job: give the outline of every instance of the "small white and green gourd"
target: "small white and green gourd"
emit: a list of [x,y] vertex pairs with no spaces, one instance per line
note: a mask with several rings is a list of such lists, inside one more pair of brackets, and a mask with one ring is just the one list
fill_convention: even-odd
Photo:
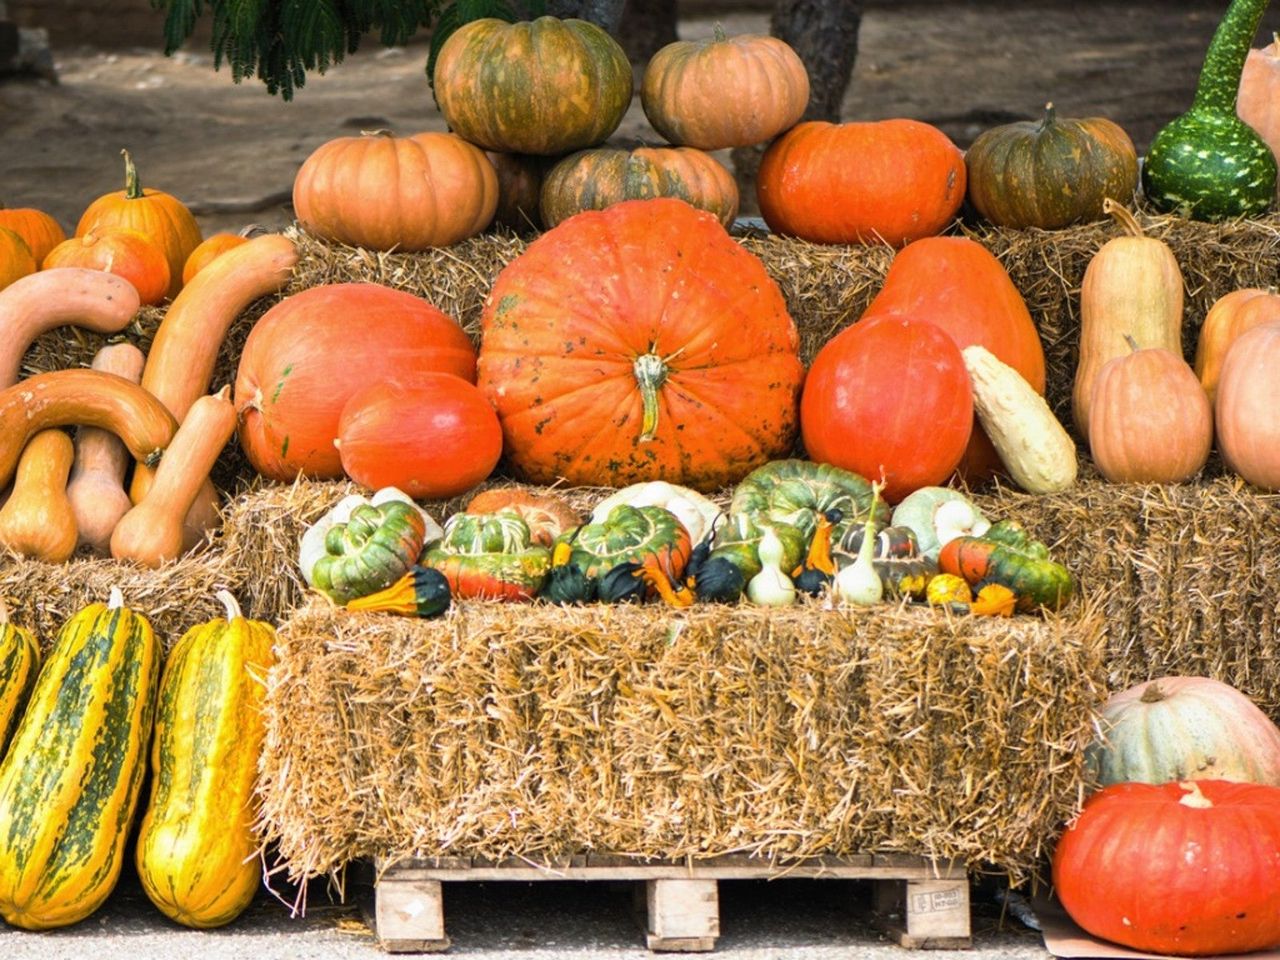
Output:
[[783,543],[772,527],[765,526],[758,548],[761,570],[748,582],[746,592],[749,600],[755,604],[765,606],[788,606],[796,603],[796,587],[781,567],[785,549]]

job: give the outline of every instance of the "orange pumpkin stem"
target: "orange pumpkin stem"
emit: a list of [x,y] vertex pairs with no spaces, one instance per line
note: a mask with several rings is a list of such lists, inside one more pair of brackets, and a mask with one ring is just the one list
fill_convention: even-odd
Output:
[[131,200],[144,198],[144,193],[140,185],[137,170],[127,149],[122,149],[121,153],[125,161],[125,175],[126,179],[125,192],[125,198]]
[[1145,234],[1142,228],[1134,216],[1121,204],[1110,198],[1104,198],[1102,206],[1103,213],[1115,219],[1129,235],[1139,238],[1144,238]]
[[666,380],[669,371],[665,361],[654,353],[650,352],[637,357],[633,364],[633,372],[641,393],[643,408],[642,430],[639,442],[648,442],[654,440],[658,428],[659,410],[659,390]]

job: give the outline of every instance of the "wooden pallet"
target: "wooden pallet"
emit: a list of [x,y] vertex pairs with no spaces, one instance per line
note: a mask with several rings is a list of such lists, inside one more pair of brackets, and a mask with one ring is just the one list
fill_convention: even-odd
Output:
[[660,862],[591,855],[541,865],[522,860],[496,862],[457,857],[374,864],[373,902],[366,902],[366,915],[384,950],[395,953],[444,951],[451,944],[445,932],[442,885],[447,882],[569,880],[644,881],[647,916],[646,944],[653,951],[702,952],[713,950],[720,931],[717,881],[732,879],[835,878],[875,881],[876,924],[898,943],[909,948],[946,949],[971,947],[968,878],[962,866],[901,854],[870,854],[841,857],[824,857],[786,864],[737,855],[687,862]]

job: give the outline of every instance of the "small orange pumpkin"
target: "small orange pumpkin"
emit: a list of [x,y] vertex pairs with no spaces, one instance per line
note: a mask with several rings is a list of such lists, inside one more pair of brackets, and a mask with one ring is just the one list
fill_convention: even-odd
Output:
[[11,230],[19,235],[27,243],[37,264],[41,264],[49,251],[67,238],[65,232],[59,223],[49,214],[34,208],[6,208],[0,203],[0,227]]
[[115,229],[91,229],[83,235],[68,239],[53,249],[45,259],[42,268],[73,267],[106,271],[128,280],[138,292],[140,302],[145,305],[158,305],[163,301],[170,286],[169,264],[162,249],[150,237],[135,230]]
[[37,265],[30,249],[22,237],[12,230],[0,228],[0,290],[22,278],[36,272]]
[[182,281],[184,286],[189,283],[192,277],[216,258],[229,250],[246,243],[255,232],[262,232],[261,228],[254,224],[238,233],[219,232],[205,238],[191,253],[184,264],[182,274]]
[[1262,323],[1280,320],[1280,296],[1273,291],[1256,288],[1245,288],[1228,293],[1220,298],[1210,307],[1200,331],[1195,358],[1194,369],[1211,402],[1215,400],[1222,363],[1229,348],[1240,335]]

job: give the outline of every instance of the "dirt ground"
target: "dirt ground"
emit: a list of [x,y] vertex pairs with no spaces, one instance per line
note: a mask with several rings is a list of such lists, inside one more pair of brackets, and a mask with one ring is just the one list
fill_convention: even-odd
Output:
[[[323,76],[313,75],[291,104],[270,96],[256,80],[235,85],[226,70],[214,73],[210,54],[189,50],[168,59],[154,50],[57,50],[60,84],[16,78],[0,79],[0,201],[9,206],[35,206],[48,210],[70,228],[91,199],[122,186],[120,148],[130,148],[146,184],[172,192],[192,204],[206,233],[256,222],[277,228],[291,219],[287,199],[297,167],[316,146],[333,137],[384,126],[403,133],[444,127],[424,77],[426,45],[415,43],[405,48],[363,50]],[[857,68],[843,109],[843,119],[918,118],[938,125],[963,147],[987,126],[1036,115],[1050,99],[1064,116],[1107,115],[1127,128],[1141,152],[1159,127],[1189,105],[1201,59],[1226,0],[1146,0],[1142,3],[1047,0],[924,3],[917,0],[869,8],[864,20]],[[720,16],[728,32],[767,32],[767,15],[757,10]],[[616,137],[657,139],[646,123],[637,98]],[[706,16],[681,22],[683,37],[710,35],[715,23]],[[1271,9],[1259,37],[1280,28],[1280,9]],[[753,198],[744,198],[743,213],[753,212]]]

